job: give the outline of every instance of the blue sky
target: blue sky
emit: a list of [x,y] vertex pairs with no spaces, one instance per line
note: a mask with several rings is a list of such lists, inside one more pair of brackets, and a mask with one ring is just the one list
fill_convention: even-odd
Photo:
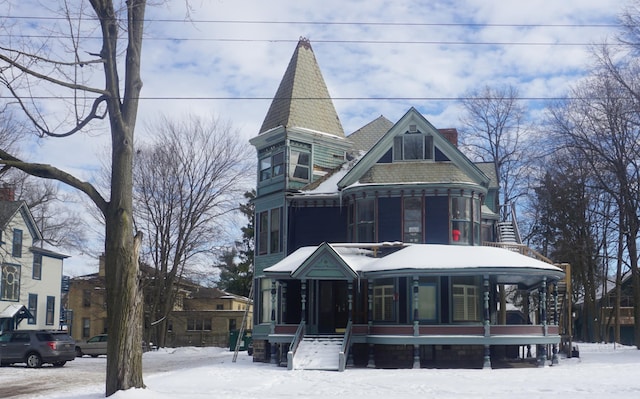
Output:
[[[269,106],[269,100],[275,93],[299,37],[309,38],[346,133],[352,132],[380,115],[396,122],[412,105],[419,110],[438,128],[458,127],[460,110],[453,100],[430,100],[434,98],[453,99],[486,85],[513,84],[524,98],[560,97],[588,71],[590,62],[588,44],[611,40],[617,30],[612,25],[627,0],[471,0],[451,1],[365,0],[189,0],[172,0],[147,8],[146,41],[143,46],[142,77],[144,84],[138,122],[137,139],[145,139],[145,125],[162,114],[178,119],[188,114],[215,115],[231,122],[246,140],[256,135]],[[27,159],[53,164],[89,180],[93,179],[99,154],[105,153],[109,141],[104,126],[95,126],[93,130],[67,139],[40,140],[28,146]],[[52,16],[48,9],[56,2],[31,0],[0,1],[0,14],[15,16]],[[32,20],[27,18],[13,20],[2,29],[13,33],[46,35],[54,20]],[[89,40],[80,44],[82,53],[99,51],[99,41]],[[60,104],[48,100],[45,105],[52,116],[60,117]],[[60,57],[66,54],[50,40],[48,44]],[[100,73],[91,78],[100,86]],[[540,102],[528,104],[539,108]]]

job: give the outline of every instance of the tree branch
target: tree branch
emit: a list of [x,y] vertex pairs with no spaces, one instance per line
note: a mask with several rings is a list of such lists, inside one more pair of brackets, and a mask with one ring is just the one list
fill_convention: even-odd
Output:
[[11,155],[0,149],[0,163],[20,170],[32,176],[48,179],[57,180],[77,189],[89,196],[89,197],[104,214],[106,212],[107,202],[100,194],[90,183],[82,181],[70,174],[47,164],[42,164],[25,162]]

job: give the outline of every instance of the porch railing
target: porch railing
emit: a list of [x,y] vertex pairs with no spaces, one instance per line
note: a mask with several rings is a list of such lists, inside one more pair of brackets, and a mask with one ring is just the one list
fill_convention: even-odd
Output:
[[348,356],[348,352],[350,347],[351,336],[352,326],[352,322],[350,319],[345,329],[345,332],[341,349],[339,353],[339,371],[341,372],[346,369],[346,364]]
[[293,360],[298,347],[304,336],[305,332],[305,322],[303,319],[299,325],[294,336],[287,354],[287,366],[288,370],[293,370]]

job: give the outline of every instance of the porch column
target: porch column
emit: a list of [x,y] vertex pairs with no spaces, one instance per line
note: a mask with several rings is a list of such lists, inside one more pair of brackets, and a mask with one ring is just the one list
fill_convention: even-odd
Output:
[[306,280],[302,280],[301,283],[301,322],[306,321],[305,315],[306,311],[306,301],[307,291],[306,286],[307,288]]
[[[348,322],[352,322],[353,300],[353,282],[349,280],[348,285]],[[349,343],[348,353],[347,360],[347,367],[353,367],[355,366],[353,358],[353,344],[351,339]]]
[[[525,290],[525,294],[523,297],[523,303],[524,309],[523,309],[525,316],[525,324],[534,324],[531,322],[530,315],[530,297],[531,293],[529,290]],[[526,348],[526,354],[523,354],[523,357],[530,358],[532,357],[531,349],[531,345],[527,343]]]
[[[556,281],[554,285],[553,295],[554,301],[554,325],[557,326],[559,325],[558,316],[558,282]],[[552,346],[552,360],[550,364],[555,365],[559,364],[558,351],[558,347],[556,342]]]
[[[489,276],[484,274],[484,279],[483,283],[484,287],[484,294],[483,292],[484,299],[483,303],[484,303],[484,335],[487,339],[491,335],[490,328],[490,318],[489,299],[490,295],[489,288]],[[490,345],[486,344],[484,346],[484,359],[483,368],[487,369],[491,369]]]
[[[540,298],[540,316],[541,322],[543,329],[543,335],[547,336],[548,332],[548,328],[546,318],[547,314],[546,309],[547,291],[547,281],[545,276],[543,279],[541,285],[539,294]],[[541,352],[537,354],[538,359],[537,363],[539,367],[544,367],[547,359],[546,349],[546,345],[538,345],[539,352]]]
[[[271,329],[271,334],[275,334],[276,316],[276,296],[277,292],[276,285],[276,280],[272,278],[271,285],[272,283],[271,294],[271,324],[270,331]],[[270,362],[273,364],[278,364],[279,360],[277,355],[278,345],[272,342],[270,345],[271,353],[271,357]]]
[[[420,336],[419,325],[419,276],[413,276],[413,303],[414,307],[413,314],[413,328],[414,336]],[[413,368],[421,368],[419,345],[415,344],[413,350]]]
[[287,283],[282,281],[281,286],[281,304],[280,309],[281,307],[281,313],[282,323],[284,323],[288,320],[286,315],[287,311],[286,306],[287,284]]
[[[373,280],[369,279],[367,283],[368,291],[368,310],[367,314],[368,324],[368,334],[370,334],[373,323]],[[375,368],[374,345],[369,343],[368,348],[368,359],[367,368]]]
[[276,315],[276,295],[277,291],[276,286],[276,280],[272,279],[271,284],[271,315],[270,319],[271,325],[271,334],[275,333]]

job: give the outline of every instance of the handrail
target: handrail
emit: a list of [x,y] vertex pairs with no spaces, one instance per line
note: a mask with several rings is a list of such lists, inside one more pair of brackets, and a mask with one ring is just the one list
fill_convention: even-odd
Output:
[[350,347],[351,334],[352,326],[352,322],[353,321],[349,320],[345,329],[343,341],[341,349],[339,353],[339,371],[342,372],[346,369],[346,364],[348,356],[348,352]]
[[305,333],[305,322],[306,321],[302,320],[299,325],[292,341],[287,355],[287,366],[288,370],[293,370],[293,359],[299,345]]

